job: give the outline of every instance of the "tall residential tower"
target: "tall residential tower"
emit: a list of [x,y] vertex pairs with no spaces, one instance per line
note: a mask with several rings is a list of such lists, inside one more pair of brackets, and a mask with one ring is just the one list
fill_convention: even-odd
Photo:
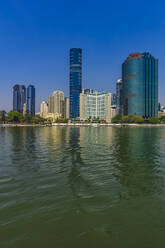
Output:
[[130,55],[125,61],[122,66],[122,71],[123,93],[123,107],[124,115],[135,114],[141,116],[145,118],[152,117],[158,117],[158,60],[154,58],[151,54],[147,53],[135,53]]
[[78,48],[73,48],[71,49],[70,50],[70,117],[79,117],[80,115],[80,109],[79,104],[80,94],[82,90],[82,49]]
[[17,111],[18,112],[23,113],[23,109],[24,105],[26,102],[26,87],[23,85],[16,84],[13,88],[13,111]]
[[54,91],[52,96],[49,97],[48,102],[48,112],[51,113],[57,113],[61,115],[63,118],[64,114],[64,93],[62,91],[58,90],[56,91]]

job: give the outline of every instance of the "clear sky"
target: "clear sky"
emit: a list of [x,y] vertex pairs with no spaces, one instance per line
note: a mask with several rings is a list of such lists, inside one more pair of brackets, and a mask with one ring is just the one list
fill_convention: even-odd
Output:
[[81,47],[83,50],[83,87],[114,92],[116,80],[121,77],[121,65],[129,53],[149,51],[154,57],[159,58],[159,98],[161,103],[165,105],[165,87],[164,83],[165,73],[165,16],[164,12],[165,8],[165,2],[162,0],[140,0],[136,1],[130,0],[120,0],[116,1],[106,0],[4,0],[0,2],[0,109],[10,110],[12,107],[12,88],[15,83],[30,84],[34,84],[36,88],[37,111],[42,100],[47,100],[54,90],[62,89],[67,97],[69,93],[69,49],[72,47]]

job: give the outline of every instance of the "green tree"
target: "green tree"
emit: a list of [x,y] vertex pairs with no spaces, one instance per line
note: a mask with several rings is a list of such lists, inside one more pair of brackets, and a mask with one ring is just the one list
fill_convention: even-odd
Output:
[[165,123],[165,116],[163,116],[159,118],[160,123]]
[[149,120],[149,123],[154,124],[156,124],[160,123],[159,119],[155,117],[151,117],[147,120]]
[[38,115],[34,116],[33,116],[31,120],[31,123],[34,124],[41,124],[41,125],[45,124],[46,120],[46,119],[43,118]]
[[134,115],[128,115],[126,116],[122,116],[122,123],[144,123],[144,119],[140,116]]
[[121,123],[122,121],[122,116],[121,115],[117,115],[112,118],[112,123]]
[[14,111],[10,111],[8,114],[8,122],[19,123],[25,122],[24,121],[24,117],[22,113]]

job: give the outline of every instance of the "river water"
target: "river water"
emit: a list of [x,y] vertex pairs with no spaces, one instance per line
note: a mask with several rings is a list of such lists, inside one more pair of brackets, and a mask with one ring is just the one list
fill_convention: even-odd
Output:
[[164,247],[165,243],[165,128],[122,127],[16,127],[14,128],[0,128],[0,247],[5,248],[82,248],[86,247],[93,248],[101,247],[116,248],[147,248]]

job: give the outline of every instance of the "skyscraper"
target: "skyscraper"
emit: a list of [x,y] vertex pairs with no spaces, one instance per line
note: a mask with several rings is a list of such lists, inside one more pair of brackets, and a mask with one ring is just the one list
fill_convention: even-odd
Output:
[[82,49],[78,48],[73,48],[71,49],[70,50],[70,116],[73,117],[79,117],[80,113],[79,104],[80,94],[82,90]]
[[141,116],[145,118],[152,117],[158,117],[158,60],[154,58],[151,54],[147,53],[136,53],[134,54],[130,54],[128,58],[125,61],[122,66],[122,70],[123,92],[123,105],[124,115],[135,114]]
[[17,111],[18,112],[23,113],[23,108],[25,102],[26,104],[26,87],[24,85],[20,85],[16,84],[13,88],[13,111]]
[[35,87],[33,85],[29,85],[27,88],[27,111],[29,115],[34,116],[35,116]]
[[123,88],[122,79],[118,79],[120,80],[117,80],[116,87],[116,113],[122,115],[122,104],[123,96],[122,92]]

